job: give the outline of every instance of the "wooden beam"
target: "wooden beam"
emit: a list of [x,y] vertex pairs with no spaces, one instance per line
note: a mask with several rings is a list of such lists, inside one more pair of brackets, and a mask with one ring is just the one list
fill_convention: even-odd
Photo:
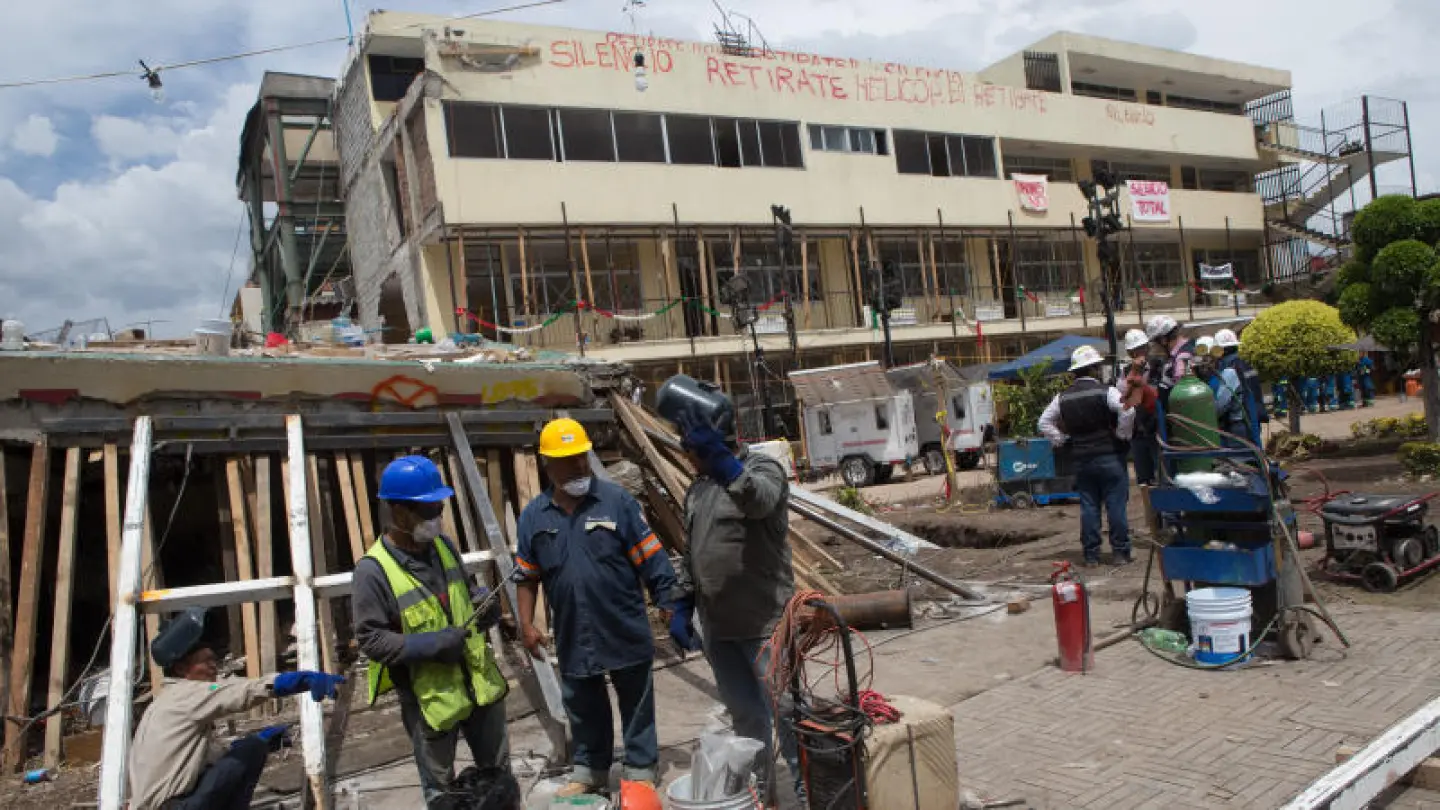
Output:
[[[620,418],[644,457],[676,502],[682,504],[687,487],[674,470],[665,463],[645,432],[644,426],[633,410],[635,406],[618,393],[611,393],[610,400],[612,407]],[[684,552],[683,545],[676,550]]]
[[[40,578],[43,565],[46,528],[48,513],[48,488],[50,473],[50,453],[47,440],[43,436],[33,447],[23,539],[19,588],[16,598],[16,618],[11,667],[9,674],[10,686],[7,714],[11,717],[26,718],[30,716],[31,684],[35,653],[37,612],[40,600]],[[6,772],[13,772],[23,763],[27,742],[19,733],[7,733],[3,750],[3,765]]]
[[527,326],[531,315],[530,298],[530,292],[528,282],[528,267],[525,232],[522,227],[518,231],[518,255],[520,266],[523,305]]
[[[271,458],[267,455],[261,455],[255,458],[254,468],[256,573],[258,578],[264,579],[274,576],[273,553],[271,478]],[[260,664],[262,673],[276,672],[278,655],[276,605],[267,600],[259,605],[259,623]]]
[[595,297],[590,258],[588,252],[587,237],[585,229],[580,229],[580,246],[582,257],[582,261],[585,278],[587,295],[587,302],[592,308],[595,303]]
[[[255,578],[255,570],[247,518],[247,506],[239,458],[226,458],[226,476],[236,556],[237,580],[242,581]],[[263,673],[261,669],[258,621],[255,604],[242,604],[240,608],[246,660],[246,673],[249,678],[259,678]]]
[[[228,582],[240,581],[240,577],[237,562],[237,543],[233,530],[234,523],[233,512],[228,496],[228,485],[225,480],[225,470],[218,466],[214,470],[213,484],[219,520],[219,535],[223,581]],[[233,644],[244,638],[240,606],[228,606],[224,611],[228,628],[228,637]]]
[[358,563],[365,553],[367,543],[372,542],[362,534],[361,524],[353,479],[353,466],[348,452],[336,452],[334,459],[337,483],[339,489],[349,543],[352,564]]
[[804,303],[803,316],[803,329],[811,329],[811,301],[809,279],[808,252],[808,241],[807,234],[802,230],[800,241],[800,257],[802,277],[802,293]]
[[366,547],[375,542],[378,537],[373,518],[373,504],[369,495],[368,484],[364,462],[364,453],[359,450],[351,454],[352,475],[361,531],[365,539]]
[[[119,557],[122,538],[122,529],[123,517],[121,510],[118,447],[115,443],[106,443],[102,452],[104,477],[107,549],[107,558],[110,588],[110,603],[113,610],[118,594]],[[0,487],[3,487],[3,472],[0,472]],[[0,531],[3,531],[3,519],[0,520]],[[0,511],[0,519],[4,512]]]
[[[326,546],[329,540],[329,524],[320,492],[319,469],[318,459],[313,453],[306,456],[307,478],[309,535],[311,547],[311,568],[314,575],[319,576],[327,573],[326,558]],[[326,672],[338,672],[335,645],[335,620],[331,600],[321,597],[317,603],[318,641],[323,659],[323,665]]]
[[[66,452],[56,569],[55,596],[51,641],[47,707],[59,707],[65,700],[67,671],[69,663],[70,629],[74,580],[75,552],[80,494],[81,452],[80,447],[70,447]],[[62,758],[63,715],[58,714],[50,717],[45,727],[44,763],[47,768],[58,768]]]
[[448,482],[455,492],[455,503],[463,536],[460,540],[459,546],[462,551],[480,551],[479,537],[476,530],[469,494],[464,485],[454,452],[447,452],[445,457]]
[[[147,496],[144,505],[144,517],[141,534],[142,564],[141,582],[144,590],[155,590],[163,585],[163,574],[162,567],[156,553],[151,504]],[[152,694],[158,695],[163,686],[164,673],[148,654],[144,658],[149,670]],[[148,613],[144,618],[145,634],[145,642],[144,649],[148,651],[150,644],[158,634],[160,626],[160,616]]]
[[[857,314],[863,312],[863,295],[862,272],[860,267],[858,249],[858,231],[851,231],[850,245],[852,277],[854,286],[853,291],[853,299],[857,302],[854,310]],[[867,324],[861,323],[861,328],[866,328]]]
[[[488,449],[486,453],[486,480],[489,498],[493,509],[500,510],[504,507],[500,506],[505,503],[503,481],[504,476],[500,451],[496,449]],[[515,539],[513,535],[509,538],[512,553],[514,551]]]
[[11,598],[12,586],[7,478],[6,473],[6,459],[4,446],[0,444],[0,709],[9,710],[9,677],[13,644],[13,618]]

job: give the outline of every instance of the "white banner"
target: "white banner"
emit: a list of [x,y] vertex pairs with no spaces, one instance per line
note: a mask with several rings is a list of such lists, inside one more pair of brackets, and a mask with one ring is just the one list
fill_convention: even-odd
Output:
[[1128,180],[1127,187],[1131,202],[1131,215],[1133,220],[1139,222],[1168,222],[1170,218],[1170,192],[1168,183],[1152,181]]
[[1223,280],[1233,280],[1234,277],[1232,264],[1228,263],[1218,266],[1213,266],[1202,263],[1200,265],[1200,276],[1202,280],[1212,281]]
[[1048,175],[1012,174],[1012,178],[1021,208],[1027,211],[1043,212],[1048,211]]

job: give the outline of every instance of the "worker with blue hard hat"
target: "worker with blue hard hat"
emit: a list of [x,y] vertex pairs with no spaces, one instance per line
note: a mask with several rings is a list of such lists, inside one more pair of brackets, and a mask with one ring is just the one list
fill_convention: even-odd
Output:
[[[494,792],[510,792],[515,778],[510,773],[505,708],[507,685],[484,634],[500,621],[500,607],[483,587],[472,588],[455,545],[441,533],[444,505],[454,494],[430,458],[406,455],[390,463],[381,475],[379,493],[385,530],[354,568],[352,602],[355,638],[368,658],[367,695],[371,704],[391,689],[397,693],[402,722],[410,739],[427,808],[459,808]],[[463,735],[478,768],[478,775],[461,786],[454,772],[457,740]]]
[[143,714],[134,736],[129,759],[130,809],[135,810],[211,810],[215,808],[248,808],[267,758],[286,741],[287,725],[274,725],[222,747],[213,737],[214,723],[222,717],[242,712],[275,698],[309,693],[315,701],[336,697],[336,686],[346,680],[342,676],[310,671],[285,672],[259,679],[219,678],[219,658],[211,641],[205,638],[205,608],[190,608],[165,625],[151,642],[150,653],[165,674],[164,685]]

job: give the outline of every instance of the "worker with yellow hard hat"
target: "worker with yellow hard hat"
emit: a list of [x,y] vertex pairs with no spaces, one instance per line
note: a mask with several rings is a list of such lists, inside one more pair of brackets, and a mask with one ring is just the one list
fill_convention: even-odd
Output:
[[543,586],[549,610],[562,688],[572,739],[572,775],[558,797],[607,792],[613,753],[612,714],[606,679],[615,689],[623,733],[623,780],[655,784],[658,744],[651,673],[655,651],[646,606],[646,589],[667,623],[677,577],[635,498],[619,486],[591,475],[591,441],[583,427],[574,419],[560,418],[546,423],[539,437],[539,452],[550,485],[524,508],[518,522],[516,563],[519,621],[523,642],[533,655],[542,655],[550,642],[535,624],[536,599]]

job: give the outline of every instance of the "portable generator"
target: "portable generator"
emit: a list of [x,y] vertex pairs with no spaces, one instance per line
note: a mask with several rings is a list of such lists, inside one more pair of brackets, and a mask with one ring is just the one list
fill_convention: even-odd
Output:
[[1325,525],[1326,557],[1323,570],[1333,578],[1361,582],[1369,591],[1390,593],[1404,580],[1440,565],[1440,529],[1426,523],[1429,501],[1439,493],[1431,493],[1421,497],[1347,493],[1325,502],[1318,511]]

